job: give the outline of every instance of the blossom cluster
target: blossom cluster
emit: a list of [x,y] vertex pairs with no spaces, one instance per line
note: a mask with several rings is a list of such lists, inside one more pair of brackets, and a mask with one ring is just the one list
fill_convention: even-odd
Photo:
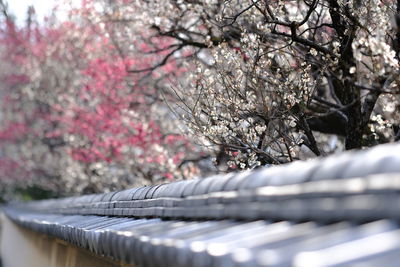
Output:
[[[169,53],[171,41],[168,37],[153,38],[151,42],[146,42],[147,34],[140,26],[131,30],[131,24],[123,25],[109,20],[110,10],[95,1],[86,1],[78,8],[72,7],[69,11],[70,21],[44,24],[33,23],[20,28],[6,17],[7,25],[1,29],[1,48],[4,52],[1,75],[6,82],[1,88],[4,101],[1,105],[1,115],[0,143],[2,182],[15,182],[16,186],[24,186],[37,183],[41,186],[62,195],[67,194],[108,191],[137,185],[192,177],[199,174],[199,170],[194,164],[183,164],[184,158],[200,153],[179,130],[180,121],[172,120],[168,107],[163,101],[161,82],[167,83],[169,75],[179,76],[183,70],[173,58],[155,71],[134,71],[150,68]],[[13,180],[12,170],[16,163],[24,174]],[[129,16],[132,9],[121,9],[120,16]]]

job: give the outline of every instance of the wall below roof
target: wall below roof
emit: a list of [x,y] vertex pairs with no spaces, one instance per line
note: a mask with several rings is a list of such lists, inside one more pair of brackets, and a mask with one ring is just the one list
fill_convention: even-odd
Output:
[[100,257],[78,248],[70,245],[58,239],[49,237],[23,228],[15,224],[6,217],[0,214],[1,218],[0,222],[2,231],[0,238],[0,254],[2,258],[3,267],[19,267],[23,266],[36,267],[89,267],[125,267],[132,266],[121,263],[115,262],[108,259]]

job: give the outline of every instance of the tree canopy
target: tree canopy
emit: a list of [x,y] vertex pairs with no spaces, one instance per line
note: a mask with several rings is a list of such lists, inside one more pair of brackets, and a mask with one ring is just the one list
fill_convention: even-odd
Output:
[[118,189],[133,185],[188,178],[198,175],[277,164],[400,140],[400,90],[399,86],[400,0],[256,0],[204,1],[182,0],[83,0],[78,7],[67,0],[58,7],[67,10],[69,20],[60,22],[55,15],[38,24],[33,7],[29,8],[25,26],[16,25],[4,1],[0,1],[3,24],[0,34],[0,50],[3,59],[0,66],[1,84],[0,171],[3,185],[41,185],[60,194],[86,193]]

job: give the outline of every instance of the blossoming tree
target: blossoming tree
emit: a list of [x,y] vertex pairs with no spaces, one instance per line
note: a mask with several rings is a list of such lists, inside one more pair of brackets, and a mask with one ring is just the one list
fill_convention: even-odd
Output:
[[[174,91],[183,104],[177,107],[195,135],[200,136],[206,143],[215,145],[230,155],[232,167],[251,168],[261,164],[278,164],[305,157],[306,149],[309,155],[319,156],[341,149],[354,149],[400,139],[399,124],[399,46],[400,2],[392,0],[343,0],[249,1],[183,1],[146,1],[141,8],[152,14],[147,21],[150,27],[157,32],[156,36],[167,36],[175,39],[177,48],[190,47],[195,50],[199,61],[197,73],[193,74],[191,86],[177,87]],[[133,6],[139,1],[124,1],[124,5]]]
[[[400,0],[285,0],[273,1],[261,0],[231,1],[155,0],[150,1],[128,0],[83,0],[80,6],[68,6],[69,22],[48,21],[44,26],[36,24],[32,8],[25,27],[15,27],[3,3],[2,13],[7,22],[2,30],[1,47],[5,59],[1,65],[4,83],[1,139],[2,165],[5,172],[17,164],[24,167],[22,176],[49,177],[48,181],[61,181],[54,185],[72,191],[99,191],[98,184],[102,184],[109,189],[133,183],[130,174],[152,181],[174,177],[187,177],[201,170],[193,164],[209,156],[194,149],[193,142],[176,129],[187,131],[204,147],[215,149],[216,163],[231,169],[253,168],[260,165],[285,163],[294,160],[323,155],[343,149],[355,149],[400,139],[399,59],[400,55]],[[179,117],[187,126],[182,126],[173,115]]]
[[85,193],[116,189],[138,184],[189,177],[198,173],[198,168],[185,162],[196,150],[181,133],[167,106],[163,104],[160,83],[170,75],[179,76],[185,69],[172,60],[155,71],[129,72],[133,68],[148,68],[164,57],[171,42],[170,38],[157,38],[152,42],[160,51],[152,52],[153,47],[143,41],[147,33],[139,29],[131,33],[129,44],[120,38],[118,24],[106,22],[91,1],[83,1],[82,6],[69,8],[69,21],[61,22],[49,20],[43,25],[37,24],[33,8],[29,10],[28,23],[23,27],[16,26],[7,11],[6,5],[2,2],[5,25],[1,33],[1,46],[3,59],[2,74],[3,82],[1,91],[3,97],[0,136],[1,155],[0,164],[3,180],[15,182],[17,175],[21,183],[37,183],[61,194]]

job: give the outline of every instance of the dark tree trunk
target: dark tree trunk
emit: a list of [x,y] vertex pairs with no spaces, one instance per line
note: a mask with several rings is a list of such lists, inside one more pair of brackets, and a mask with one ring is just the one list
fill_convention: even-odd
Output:
[[341,102],[342,105],[346,107],[345,112],[348,119],[347,123],[345,143],[346,149],[351,149],[360,148],[362,145],[362,140],[364,124],[362,118],[362,112],[360,98],[360,90],[353,83],[353,78],[349,68],[356,66],[352,49],[352,44],[354,39],[357,26],[350,23],[340,11],[340,7],[337,0],[329,0],[330,12],[332,20],[332,24],[339,38],[337,39],[341,40],[339,62],[337,73],[342,73],[338,77],[343,77],[340,79],[333,79],[334,92]]
[[396,39],[394,43],[394,49],[396,52],[397,59],[400,59],[400,0],[397,0],[397,4],[396,21],[397,32],[396,35]]

